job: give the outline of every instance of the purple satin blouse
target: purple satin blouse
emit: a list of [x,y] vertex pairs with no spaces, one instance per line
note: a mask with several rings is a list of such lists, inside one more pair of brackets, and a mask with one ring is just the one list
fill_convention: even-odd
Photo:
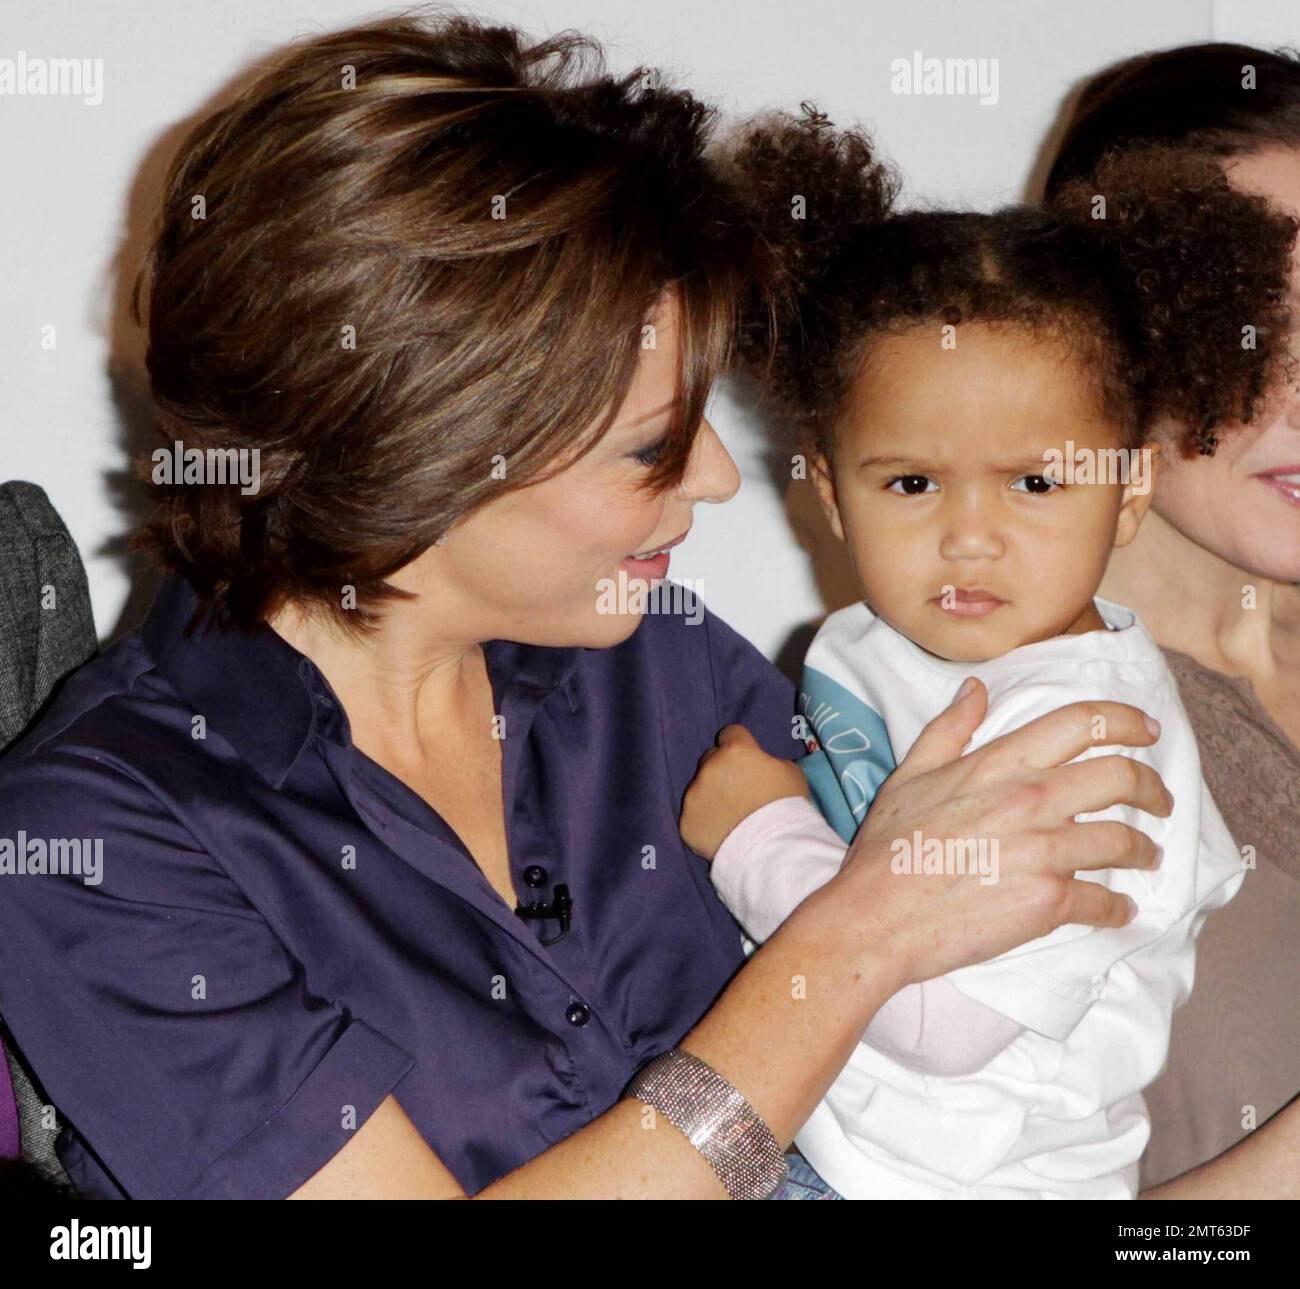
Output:
[[352,745],[345,713],[318,669],[271,630],[182,632],[195,603],[187,585],[165,583],[145,623],[74,674],[39,723],[0,762],[0,1012],[64,1125],[58,1152],[83,1194],[107,1197],[285,1197],[324,1165],[390,1092],[467,1192],[473,1193],[589,1122],[616,1102],[635,1070],[682,1038],[743,963],[740,931],[711,888],[706,864],[681,842],[677,824],[685,787],[722,724],[745,723],[770,753],[794,759],[804,748],[792,735],[793,687],[755,648],[710,613],[648,613],[630,638],[612,649],[550,648],[495,641],[485,647],[497,714],[504,718],[503,767],[509,857],[518,902],[552,904],[562,884],[573,904],[567,935],[557,920],[520,918],[488,883],[455,833],[419,796]]

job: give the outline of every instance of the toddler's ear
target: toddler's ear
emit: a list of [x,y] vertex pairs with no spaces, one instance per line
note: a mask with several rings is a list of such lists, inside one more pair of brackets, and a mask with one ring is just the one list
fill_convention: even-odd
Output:
[[1160,446],[1158,442],[1149,442],[1134,451],[1131,459],[1134,463],[1130,470],[1130,481],[1124,488],[1114,543],[1115,547],[1126,546],[1134,539],[1151,503],[1160,459]]
[[821,507],[829,525],[838,540],[845,541],[845,536],[836,500],[833,476],[830,465],[821,452],[813,451],[810,455],[812,477]]

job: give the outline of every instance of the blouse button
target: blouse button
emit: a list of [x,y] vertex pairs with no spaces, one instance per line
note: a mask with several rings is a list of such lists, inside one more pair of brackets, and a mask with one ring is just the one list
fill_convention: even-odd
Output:
[[570,1024],[576,1027],[581,1027],[587,1024],[591,1015],[590,1008],[582,1003],[572,1003],[567,1010],[566,1018]]
[[533,864],[525,869],[523,875],[525,883],[530,887],[536,888],[545,885],[548,876],[546,871],[542,866]]

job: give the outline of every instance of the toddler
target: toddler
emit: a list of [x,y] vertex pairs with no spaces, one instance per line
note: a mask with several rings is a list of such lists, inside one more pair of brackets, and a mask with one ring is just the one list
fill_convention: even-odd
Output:
[[[1296,224],[1230,188],[1216,166],[1161,149],[1112,159],[1047,211],[1014,208],[992,214],[888,211],[898,189],[859,135],[836,133],[816,114],[756,128],[737,155],[785,277],[786,316],[754,322],[745,349],[804,436],[813,482],[832,530],[848,547],[863,600],[828,617],[808,652],[799,697],[807,789],[732,819],[711,757],[701,766],[682,813],[685,840],[713,858],[713,884],[750,938],[766,939],[804,897],[835,875],[879,785],[971,674],[988,687],[988,714],[969,746],[978,747],[1054,708],[1080,699],[1128,702],[1157,719],[1163,733],[1150,749],[1122,749],[1159,772],[1176,803],[1164,821],[1118,806],[1080,820],[1121,820],[1147,832],[1164,852],[1159,868],[1080,874],[1131,895],[1139,911],[1122,929],[1069,926],[994,959],[903,990],[879,1011],[796,1142],[813,1167],[846,1198],[1133,1197],[1149,1126],[1141,1092],[1164,1064],[1172,1014],[1192,989],[1195,938],[1206,916],[1232,898],[1244,878],[1242,858],[1204,784],[1192,730],[1161,652],[1132,611],[1095,597],[1111,548],[1131,541],[1147,509],[1160,451],[1213,450],[1216,425],[1250,417],[1285,367],[1287,271]],[[891,866],[901,881],[937,867],[996,881],[997,838],[974,838],[942,848],[917,837],[895,839]],[[768,759],[752,740],[728,740],[727,757]]]

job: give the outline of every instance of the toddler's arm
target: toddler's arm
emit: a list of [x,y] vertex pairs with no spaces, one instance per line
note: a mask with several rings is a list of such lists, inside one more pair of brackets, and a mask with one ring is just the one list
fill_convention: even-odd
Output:
[[793,795],[774,800],[745,817],[728,832],[715,853],[711,873],[713,883],[725,905],[755,943],[766,941],[802,901],[838,873],[848,849],[807,797]]
[[[807,896],[831,879],[840,868],[848,848],[806,797],[792,796],[773,801],[741,820],[725,838],[714,856],[711,879],[724,903],[754,940],[764,941]],[[964,995],[942,978],[907,986],[881,1008],[862,1037],[864,1042],[915,1071],[940,1076],[967,1074],[983,1067],[1021,1033],[1023,1027],[994,1010]]]

